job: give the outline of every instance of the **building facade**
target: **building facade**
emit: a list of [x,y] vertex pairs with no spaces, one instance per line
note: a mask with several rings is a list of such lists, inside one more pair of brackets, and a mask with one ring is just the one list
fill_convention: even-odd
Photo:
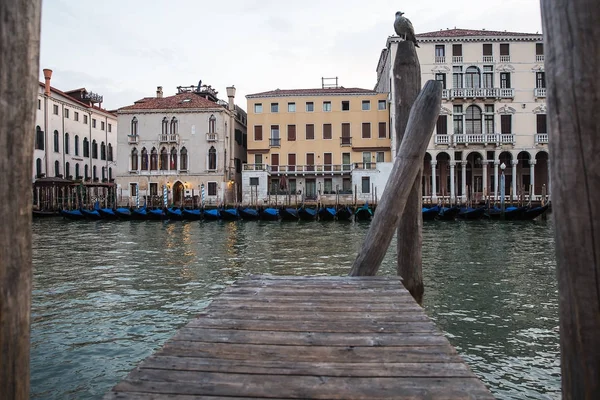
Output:
[[212,204],[235,203],[241,199],[241,166],[246,160],[246,113],[234,104],[235,87],[227,87],[228,101],[218,100],[216,91],[211,87],[200,83],[199,86],[178,87],[178,93],[172,96],[163,97],[162,87],[158,87],[156,97],[146,97],[118,110],[118,119],[121,124],[118,133],[118,152],[119,168],[117,174],[117,189],[120,204],[163,206],[166,192],[168,204],[195,206]]
[[[498,199],[501,191],[501,175],[505,177],[505,195],[509,198],[538,200],[550,194],[546,117],[543,35],[538,34],[452,29],[416,35],[420,46],[417,51],[420,62],[423,85],[428,80],[437,80],[443,85],[443,100],[438,121],[424,160],[423,185],[424,200],[459,202],[470,200]],[[395,94],[391,85],[392,67],[399,37],[389,37],[377,67],[378,79],[376,91],[388,94],[393,105]]]
[[34,152],[33,179],[56,177],[68,180],[79,180],[93,182],[110,182],[116,172],[117,116],[113,113],[101,108],[103,97],[83,88],[65,92],[59,90],[51,86],[52,71],[44,68],[45,82],[39,84],[36,118],[36,126]]
[[248,141],[248,162],[243,168],[243,201],[248,204],[255,204],[318,201],[326,204],[376,201],[376,196],[382,193],[390,167],[391,155],[387,96],[372,90],[334,86],[317,89],[278,90],[247,95],[249,136]]

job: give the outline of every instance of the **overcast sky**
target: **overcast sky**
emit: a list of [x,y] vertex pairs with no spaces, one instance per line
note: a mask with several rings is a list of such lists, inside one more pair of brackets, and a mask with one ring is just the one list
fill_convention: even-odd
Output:
[[43,82],[42,68],[53,69],[52,85],[63,91],[84,87],[104,96],[104,107],[112,109],[128,105],[140,98],[155,95],[157,85],[163,86],[165,95],[174,95],[177,86],[196,85],[200,79],[218,90],[220,98],[226,99],[226,87],[233,84],[237,87],[236,103],[246,109],[246,94],[276,89],[321,87],[321,77],[339,77],[341,86],[373,88],[376,81],[376,67],[381,49],[385,46],[387,37],[393,34],[393,21],[396,10],[404,11],[419,33],[451,28],[479,29],[541,33],[541,20],[538,0],[441,1],[437,0],[408,1],[374,0],[304,0],[300,2],[285,0],[225,0],[219,1],[191,0],[43,0],[40,77]]

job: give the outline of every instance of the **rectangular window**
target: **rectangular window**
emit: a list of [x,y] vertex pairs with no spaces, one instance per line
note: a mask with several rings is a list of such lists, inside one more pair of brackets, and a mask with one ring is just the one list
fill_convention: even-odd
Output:
[[256,114],[261,113],[263,112],[263,108],[262,103],[256,103],[254,106],[254,111]]
[[545,80],[545,72],[537,72],[536,75],[536,88],[544,88],[546,87]]
[[289,102],[288,105],[288,112],[296,112],[296,106],[295,102]]
[[306,132],[305,136],[306,140],[314,140],[314,124],[307,124],[306,127]]
[[342,153],[342,165],[343,163],[342,169],[346,171],[351,169],[351,157],[350,153]]
[[378,100],[378,110],[386,110],[387,106],[387,101],[385,100]]
[[511,88],[511,77],[509,72],[503,72],[501,73],[500,74],[500,87],[503,88]]
[[330,124],[323,124],[323,139],[332,139],[332,125]]
[[454,109],[453,116],[453,133],[456,134],[462,134],[463,132],[463,118],[462,111],[463,113],[462,105],[455,105],[453,109]]
[[361,181],[362,185],[361,186],[362,192],[363,194],[368,193],[370,193],[370,178],[368,177],[362,177]]
[[385,152],[377,152],[376,155],[376,162],[385,162]]
[[501,115],[501,133],[504,134],[511,134],[512,132],[512,115]]
[[352,193],[352,183],[350,178],[343,178],[343,182],[342,189],[345,193]]
[[500,44],[500,55],[503,56],[508,56],[510,55],[509,48],[509,44]]
[[105,122],[103,121],[101,121],[101,130],[105,130]]
[[287,128],[287,140],[290,141],[296,141],[296,125],[288,125]]
[[262,154],[255,154],[254,156],[255,166],[257,170],[261,170],[263,166],[262,167],[263,162],[263,158]]
[[453,88],[463,88],[463,78],[462,67],[460,66],[454,66],[453,69]]
[[348,101],[342,101],[342,111],[349,111],[350,109],[350,102]]
[[332,182],[332,178],[325,178],[324,181],[324,187],[323,185],[324,194],[333,194]]
[[88,116],[86,115],[82,116],[84,117],[83,122],[84,124],[88,124]]
[[112,126],[109,122],[108,127],[108,131],[109,133],[112,132]]
[[296,193],[297,189],[297,183],[296,179],[289,179],[288,184],[289,182],[289,191],[291,194]]
[[158,194],[158,183],[150,183],[150,195],[153,196],[157,196]]
[[97,123],[96,119],[92,119],[92,128],[96,128],[96,121]]
[[130,196],[133,197],[138,195],[138,189],[137,191],[138,186],[137,183],[130,183]]
[[492,44],[483,44],[483,56],[491,56],[493,55],[493,51]]
[[462,44],[453,44],[452,47],[452,56],[455,57],[460,57],[463,55],[462,52]]
[[259,177],[250,177],[250,186],[259,186]]
[[279,139],[279,125],[271,125],[271,134],[270,138],[273,139]]
[[296,154],[288,154],[288,171],[292,172],[296,170]]
[[436,125],[436,134],[439,135],[447,135],[447,116],[445,115],[440,115],[438,118]]
[[314,110],[314,103],[312,102],[306,102],[306,112],[313,112]]
[[436,73],[435,76],[435,80],[441,83],[443,89],[446,89],[446,74],[444,73]]
[[543,55],[544,55],[544,50],[543,43],[536,43],[536,55],[540,56]]
[[547,133],[546,118],[546,114],[537,114],[536,122],[537,126],[537,133]]
[[278,103],[271,103],[271,112],[274,113],[278,113],[279,109],[278,107]]
[[69,118],[69,109],[65,108],[64,111],[64,118]]
[[362,138],[367,138],[367,139],[371,137],[371,124],[367,122],[363,122],[362,125]]
[[74,112],[74,121],[79,121],[79,114],[78,112]]
[[493,66],[484,66],[483,69],[483,76],[482,87],[485,88],[493,88]]
[[445,45],[436,45],[435,48],[435,57],[445,57]]
[[306,170],[309,171],[314,171],[314,162],[315,164],[314,157],[314,153],[307,153],[306,156]]
[[208,195],[211,196],[216,196],[217,194],[217,182],[208,182]]
[[262,125],[258,125],[254,126],[254,140],[257,141],[262,141],[263,139],[263,132]]
[[362,103],[362,110],[365,111],[369,111],[371,109],[370,104],[371,106],[370,100],[363,100]]
[[323,163],[324,165],[324,171],[332,171],[332,163],[333,165],[332,157],[332,153],[324,153]]
[[[342,123],[342,138],[350,138],[351,136],[350,123]],[[350,143],[349,141],[348,143]]]
[[324,101],[323,104],[323,111],[326,112],[330,112],[331,110],[331,102],[329,101]]
[[385,139],[387,136],[387,123],[385,122],[379,122],[378,127],[379,127],[378,132],[378,138],[383,139]]
[[41,101],[42,100],[38,99],[38,110],[41,110]]
[[53,105],[53,113],[54,115],[58,115],[59,113],[59,109],[58,105]]
[[495,133],[494,120],[494,106],[492,105],[485,105],[484,121],[485,125],[485,131],[487,134],[491,134]]

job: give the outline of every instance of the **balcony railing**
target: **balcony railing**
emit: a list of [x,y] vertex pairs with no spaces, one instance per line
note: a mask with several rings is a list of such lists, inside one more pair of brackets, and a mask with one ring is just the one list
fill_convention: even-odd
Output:
[[444,144],[448,145],[451,144],[451,139],[450,135],[437,135],[436,133],[434,140],[435,144],[440,144],[444,145]]
[[269,142],[270,147],[280,147],[281,138],[271,138],[270,137]]
[[[514,98],[514,89],[496,88],[456,88],[452,89],[448,89],[449,95],[451,99],[458,98],[468,99],[475,98]],[[444,93],[441,94],[444,96]]]
[[510,88],[501,88],[500,91],[500,97],[503,98],[514,98],[514,89]]
[[273,165],[268,169],[271,173],[280,174],[341,174],[351,172],[352,169],[350,164],[321,164],[319,165]]
[[500,145],[505,144],[515,144],[515,134],[454,134],[452,140],[454,144],[462,144],[466,145],[473,144],[485,144],[483,145],[492,144]]
[[545,60],[545,56],[543,55],[536,55],[536,62],[544,62]]
[[442,99],[450,100],[450,94],[451,90],[449,89],[443,89],[442,92]]
[[486,63],[493,63],[494,61],[494,60],[493,56],[483,56],[483,62]]
[[369,170],[376,169],[376,162],[363,162],[361,163],[354,163],[354,169],[364,169]]
[[463,63],[463,56],[452,56],[452,63]]
[[510,62],[510,55],[500,55],[500,62]]
[[216,142],[218,138],[217,133],[207,133],[206,136],[206,140],[209,142]]
[[352,144],[352,138],[350,137],[342,137],[340,138],[341,142],[341,146],[351,146]]
[[159,142],[162,143],[177,143],[179,140],[179,135],[177,134],[160,134],[159,137]]
[[128,135],[128,143],[133,144],[137,144],[139,141],[139,135]]
[[243,169],[245,171],[269,171],[269,165],[265,164],[244,164]]
[[548,144],[549,140],[548,134],[546,133],[539,133],[535,135],[535,143],[538,144]]
[[446,63],[446,57],[444,56],[435,56],[435,63],[438,64],[442,64]]
[[546,88],[535,88],[534,91],[534,96],[542,98],[542,97],[546,97]]

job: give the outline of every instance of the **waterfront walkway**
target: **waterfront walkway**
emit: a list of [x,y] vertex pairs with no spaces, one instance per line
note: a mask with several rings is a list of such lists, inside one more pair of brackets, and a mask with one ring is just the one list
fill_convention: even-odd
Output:
[[403,287],[398,277],[300,277],[250,276],[230,286],[207,307],[200,316],[181,329],[156,353],[145,360],[107,394],[105,399],[212,399],[225,397],[231,399],[265,398],[276,399],[393,399],[415,398],[440,399],[494,399],[487,388],[474,375],[440,331]]

